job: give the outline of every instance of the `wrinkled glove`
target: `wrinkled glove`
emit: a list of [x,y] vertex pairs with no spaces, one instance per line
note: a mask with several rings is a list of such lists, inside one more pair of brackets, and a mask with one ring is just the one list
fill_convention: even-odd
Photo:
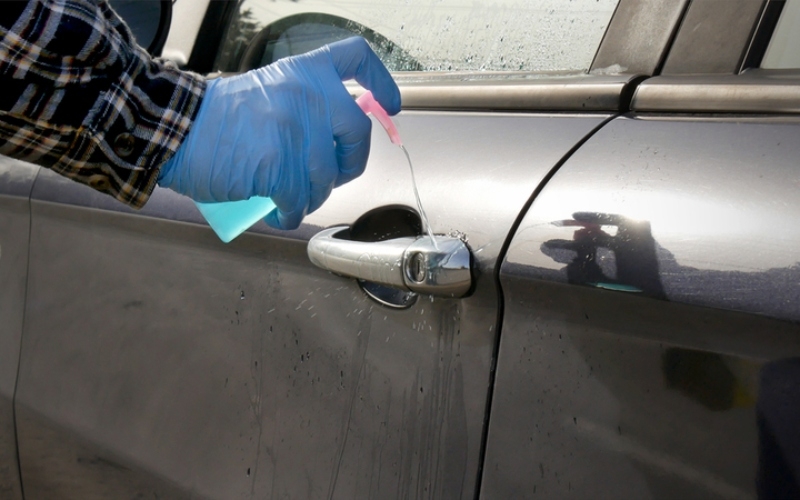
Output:
[[371,121],[359,108],[342,84],[343,80],[353,79],[372,92],[389,114],[397,114],[400,109],[400,93],[388,71],[362,38],[350,38],[301,55],[280,60],[268,66],[233,77],[210,80],[205,96],[191,130],[177,152],[161,169],[158,180],[160,186],[170,188],[199,202],[237,201],[256,196],[270,197],[278,208],[264,219],[269,225],[281,229],[295,229],[305,216],[320,207],[334,188],[359,176],[365,168],[370,146]]

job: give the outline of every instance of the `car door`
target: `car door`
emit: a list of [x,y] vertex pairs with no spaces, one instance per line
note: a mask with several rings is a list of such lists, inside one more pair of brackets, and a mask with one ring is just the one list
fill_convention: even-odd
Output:
[[485,498],[755,498],[791,498],[797,496],[797,447],[798,355],[800,351],[798,254],[798,168],[800,125],[796,58],[791,48],[799,17],[798,2],[691,2],[660,75],[639,84],[629,112],[612,120],[570,157],[539,194],[517,229],[499,273],[505,304],[482,490]]
[[28,266],[28,252],[30,221],[30,193],[39,167],[0,156],[0,285],[0,317],[4,319],[0,323],[0,497],[13,499],[22,498],[19,473],[13,409],[13,399],[16,383],[21,341]]
[[[32,192],[28,298],[16,404],[21,470],[26,493],[35,498],[111,498],[137,496],[221,498],[262,497],[340,498],[473,497],[479,487],[503,299],[498,286],[498,262],[513,226],[541,185],[572,151],[628,105],[632,86],[656,67],[686,4],[669,1],[647,10],[637,2],[584,2],[577,7],[524,10],[512,3],[496,11],[470,3],[471,10],[453,10],[467,31],[483,16],[500,15],[480,24],[504,51],[537,34],[507,27],[514,22],[556,26],[548,52],[582,56],[565,64],[573,73],[532,73],[526,60],[505,61],[509,54],[487,47],[488,67],[517,71],[398,74],[406,109],[395,120],[413,161],[421,197],[435,234],[454,234],[468,244],[472,257],[472,290],[464,297],[415,296],[385,297],[375,286],[312,267],[306,254],[307,241],[324,228],[344,224],[360,242],[422,232],[405,156],[374,126],[369,166],[363,176],[340,189],[296,231],[277,232],[260,223],[228,245],[219,242],[188,199],[159,188],[142,212],[134,212],[97,193],[44,170]],[[301,13],[256,0],[238,4],[221,46],[205,54],[217,55],[216,69],[240,68],[243,59],[264,63],[271,34],[286,42],[285,29],[320,24],[341,29],[331,18],[357,17],[358,32],[379,42],[393,38],[370,26],[369,15],[381,22],[397,9],[424,28],[419,37],[457,25],[447,8],[466,6],[458,1],[422,16],[417,5],[343,7],[311,22]],[[422,64],[420,46],[412,36],[405,44],[375,47],[390,62]],[[252,28],[253,19],[272,19],[283,24]],[[449,63],[436,52],[436,68],[446,70]],[[397,23],[394,35],[414,26]]]

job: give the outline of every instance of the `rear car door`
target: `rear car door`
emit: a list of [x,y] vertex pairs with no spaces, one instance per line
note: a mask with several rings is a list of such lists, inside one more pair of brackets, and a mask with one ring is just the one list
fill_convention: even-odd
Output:
[[643,81],[636,90],[630,112],[611,121],[569,158],[540,193],[517,229],[499,272],[505,305],[482,491],[486,498],[534,497],[583,498],[789,498],[798,496],[797,455],[799,319],[798,242],[800,129],[797,68],[792,42],[799,18],[798,2],[732,2],[694,1],[687,11],[659,76]]
[[[28,299],[16,407],[21,468],[26,494],[40,498],[113,498],[133,495],[216,498],[263,497],[344,498],[473,497],[479,485],[501,307],[496,267],[509,233],[537,190],[569,153],[629,104],[632,83],[655,69],[679,19],[685,2],[652,2],[659,8],[643,9],[638,2],[580,2],[526,10],[515,4],[496,9],[455,2],[437,9],[425,4],[319,6],[328,10],[310,19],[295,3],[252,1],[222,5],[212,1],[202,26],[216,26],[228,18],[225,33],[199,36],[189,61],[194,69],[242,70],[317,41],[356,32],[370,39],[389,64],[416,71],[398,75],[406,109],[395,121],[414,162],[417,183],[434,233],[462,235],[474,256],[472,293],[462,298],[419,296],[403,303],[381,304],[365,293],[375,287],[314,268],[305,253],[308,239],[324,228],[343,223],[367,240],[421,232],[405,156],[375,127],[367,173],[339,190],[295,232],[276,232],[260,223],[227,246],[216,239],[188,199],[159,188],[143,211],[135,213],[94,192],[44,171],[33,189]],[[472,27],[484,37],[462,50],[465,62],[446,59],[452,50],[436,43],[435,32],[463,42]],[[540,31],[553,35],[540,61],[532,41]],[[378,33],[395,11],[400,11],[391,35]],[[403,38],[415,24],[422,30]],[[535,21],[538,31],[523,31]]]

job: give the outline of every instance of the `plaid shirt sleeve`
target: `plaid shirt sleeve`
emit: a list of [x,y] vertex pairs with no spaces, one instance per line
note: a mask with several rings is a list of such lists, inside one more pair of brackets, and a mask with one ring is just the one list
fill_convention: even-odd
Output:
[[137,209],[144,205],[155,187],[159,169],[175,152],[188,132],[207,85],[202,77],[154,60],[136,44],[130,31],[104,0],[30,0],[26,2],[3,2],[0,19],[0,154],[38,164],[108,194]]

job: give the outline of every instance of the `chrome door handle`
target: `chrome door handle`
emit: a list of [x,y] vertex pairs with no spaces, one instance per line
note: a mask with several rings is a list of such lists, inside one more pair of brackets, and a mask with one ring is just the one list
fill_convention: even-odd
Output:
[[437,236],[435,246],[428,236],[398,238],[379,242],[365,242],[343,239],[348,229],[345,225],[324,230],[312,237],[307,246],[308,256],[314,265],[337,274],[418,293],[444,297],[461,297],[469,293],[472,286],[471,254],[465,243],[458,238]]

